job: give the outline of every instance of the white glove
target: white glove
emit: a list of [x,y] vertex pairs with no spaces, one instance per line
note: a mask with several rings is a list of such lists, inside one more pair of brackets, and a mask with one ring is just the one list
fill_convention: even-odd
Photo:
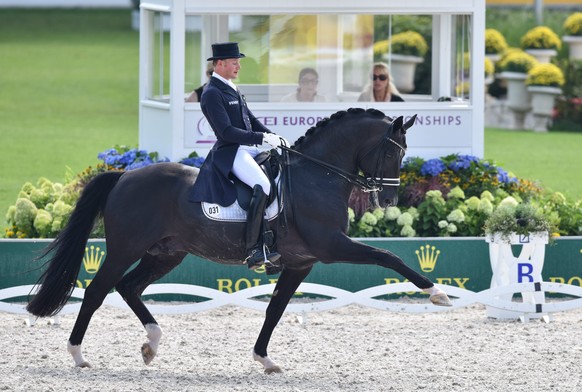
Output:
[[263,133],[263,144],[267,144],[275,148],[282,147],[280,146],[288,147],[289,145],[288,141],[284,138],[276,134],[272,133]]

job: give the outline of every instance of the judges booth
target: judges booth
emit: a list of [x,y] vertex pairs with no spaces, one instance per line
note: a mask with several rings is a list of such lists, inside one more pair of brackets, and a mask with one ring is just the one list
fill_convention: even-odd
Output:
[[[351,107],[376,108],[391,116],[418,116],[414,127],[409,131],[407,155],[431,158],[456,153],[483,156],[485,0],[361,0],[248,0],[141,0],[140,34],[139,147],[176,161],[195,151],[204,157],[214,142],[214,135],[196,102],[186,102],[191,92],[206,82],[207,58],[212,55],[211,43],[236,41],[247,58],[242,59],[239,79],[234,81],[245,96],[251,110],[266,126],[291,141],[296,140],[320,119]],[[406,102],[374,102],[358,101],[361,92],[368,87],[373,64],[380,61],[389,65],[395,83]],[[405,82],[402,60],[412,57],[397,54],[391,38],[399,33],[416,30],[426,32],[429,50],[423,58],[412,58],[416,65],[416,81]],[[308,66],[318,72],[318,94],[325,96],[325,102],[281,102],[282,97],[297,90],[299,72]]]

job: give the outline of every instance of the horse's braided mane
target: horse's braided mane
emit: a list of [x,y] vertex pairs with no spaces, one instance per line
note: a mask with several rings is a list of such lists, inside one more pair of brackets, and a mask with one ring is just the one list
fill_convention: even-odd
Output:
[[347,114],[364,115],[371,115],[380,118],[384,118],[385,114],[381,111],[376,109],[371,108],[366,110],[361,108],[350,108],[346,111],[339,111],[333,114],[328,118],[326,117],[319,121],[312,127],[307,130],[304,136],[302,136],[295,142],[291,148],[295,149],[302,145],[305,139],[309,139],[313,135],[320,132],[328,125],[330,121],[339,119],[343,117]]

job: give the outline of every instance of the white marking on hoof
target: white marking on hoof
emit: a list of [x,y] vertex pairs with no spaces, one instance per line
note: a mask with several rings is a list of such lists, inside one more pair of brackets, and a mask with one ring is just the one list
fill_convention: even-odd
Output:
[[141,351],[143,360],[146,365],[150,364],[156,355],[159,344],[162,334],[162,330],[159,325],[154,323],[144,325],[147,335],[148,341],[142,345]]
[[264,370],[265,374],[279,373],[283,373],[282,369],[277,365],[267,356],[268,357],[263,357],[257,354],[256,354],[253,349],[252,353],[253,357],[254,360],[259,362],[264,366]]
[[431,287],[426,289],[422,289],[422,291],[430,295],[430,300],[434,305],[441,306],[453,306],[453,305],[446,293],[435,285]]
[[430,296],[430,300],[434,305],[439,306],[453,306],[453,305],[446,293],[443,292],[441,293]]
[[67,350],[72,356],[74,360],[76,368],[77,367],[86,368],[90,368],[92,367],[90,363],[84,359],[84,358],[81,351],[81,345],[72,345],[68,340]]

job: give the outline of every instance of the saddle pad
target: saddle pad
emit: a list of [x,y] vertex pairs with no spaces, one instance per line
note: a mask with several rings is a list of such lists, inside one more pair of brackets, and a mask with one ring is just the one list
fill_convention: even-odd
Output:
[[[247,211],[243,210],[237,200],[231,205],[226,207],[212,203],[202,202],[201,205],[203,212],[208,219],[219,221],[238,222],[246,222],[247,216]],[[265,209],[265,219],[272,220],[278,216],[279,210],[278,198],[277,198]]]

